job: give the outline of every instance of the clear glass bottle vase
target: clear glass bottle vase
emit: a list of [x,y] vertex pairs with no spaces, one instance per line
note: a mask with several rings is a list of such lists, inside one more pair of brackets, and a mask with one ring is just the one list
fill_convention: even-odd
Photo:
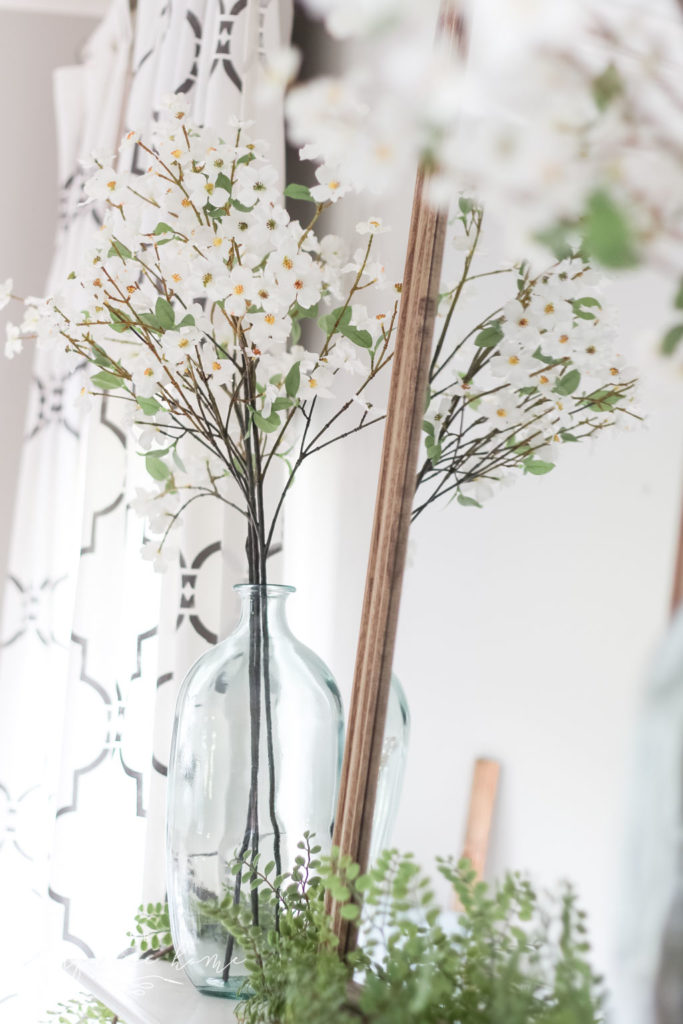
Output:
[[[237,857],[249,862],[258,854],[261,865],[274,862],[276,874],[292,870],[304,832],[312,832],[325,852],[330,846],[339,782],[344,732],[342,703],[335,681],[322,660],[293,636],[286,623],[285,604],[294,587],[243,584],[235,588],[242,601],[242,615],[234,633],[202,656],[191,669],[179,692],[169,764],[167,799],[167,892],[176,960],[200,992],[230,997],[238,996],[244,982],[243,956],[214,912],[229,891],[238,899],[250,899],[231,868]],[[400,683],[393,679],[378,787],[371,860],[385,844],[393,823],[400,790],[408,736],[408,713]]]

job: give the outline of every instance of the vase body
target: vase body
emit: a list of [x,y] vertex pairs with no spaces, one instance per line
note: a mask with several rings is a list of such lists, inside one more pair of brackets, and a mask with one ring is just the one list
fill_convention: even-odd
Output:
[[167,834],[167,888],[173,938],[177,959],[195,986],[205,993],[235,997],[245,981],[240,952],[221,923],[207,914],[229,893],[246,902],[250,892],[235,891],[235,875],[229,870],[237,857],[249,862],[258,853],[261,865],[274,861],[276,874],[292,870],[304,832],[315,833],[317,844],[329,850],[339,781],[343,736],[343,710],[337,686],[323,662],[293,636],[287,625],[284,606],[290,587],[245,585],[236,588],[242,600],[242,616],[234,634],[202,656],[187,675],[178,698],[168,777]]

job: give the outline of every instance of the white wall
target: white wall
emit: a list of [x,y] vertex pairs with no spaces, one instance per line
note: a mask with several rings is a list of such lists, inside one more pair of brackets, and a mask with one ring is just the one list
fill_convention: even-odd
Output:
[[[0,94],[2,98],[2,159],[0,163],[0,281],[12,275],[18,295],[41,294],[52,255],[58,196],[56,150],[52,93],[52,72],[55,67],[75,62],[80,47],[96,23],[90,18],[0,11]],[[26,352],[12,362],[5,361],[3,353],[6,321],[21,316],[18,304],[0,313],[0,507],[0,580],[4,580],[26,404],[31,368],[30,352]]]

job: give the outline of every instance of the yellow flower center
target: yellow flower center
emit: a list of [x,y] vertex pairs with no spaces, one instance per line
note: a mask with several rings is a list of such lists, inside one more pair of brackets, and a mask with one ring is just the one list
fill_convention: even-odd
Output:
[[292,259],[285,255],[282,261],[283,267],[288,270],[292,269],[293,265]]
[[214,361],[212,365],[212,370],[217,371],[221,369],[221,365],[218,361]]
[[244,286],[241,284],[237,284],[234,286],[233,293],[236,295],[242,295],[244,292]]
[[333,180],[328,183],[328,187],[332,190],[337,190],[340,186],[340,182],[336,180]]
[[612,376],[618,376],[619,372],[617,368],[613,367],[611,367],[609,371]]
[[154,373],[153,369],[151,367],[147,367],[143,372],[145,376],[152,377]]
[[519,364],[520,360],[518,356],[516,355],[511,355],[508,360],[509,365],[514,365],[512,366]]
[[187,196],[181,201],[181,205],[186,208],[190,207],[192,205],[190,200]]
[[497,416],[501,418],[505,418],[507,414],[505,409],[503,408],[499,408],[496,413]]
[[172,280],[177,283],[181,281],[183,279],[182,278],[180,274],[176,272],[171,275],[172,276]]
[[179,149],[174,149],[176,150],[171,151],[171,155],[176,159],[179,159],[183,152]]
[[303,281],[299,279],[295,280],[294,285],[295,289],[300,290],[303,288]]
[[116,186],[116,182],[117,181],[113,180],[107,183],[107,188],[111,191],[115,190]]
[[188,346],[190,343],[188,338],[183,337],[179,341],[178,345],[180,348],[184,348]]
[[264,318],[266,323],[270,324],[268,325],[273,325],[275,322],[275,316],[272,314],[266,314]]
[[560,344],[566,344],[569,340],[569,336],[565,334],[561,334],[558,340]]
[[544,309],[544,313],[549,314],[553,313],[555,310],[554,303],[550,302],[545,305]]

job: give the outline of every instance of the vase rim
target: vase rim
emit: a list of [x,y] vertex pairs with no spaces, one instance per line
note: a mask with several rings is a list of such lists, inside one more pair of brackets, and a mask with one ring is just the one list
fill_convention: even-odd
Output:
[[274,596],[284,594],[291,594],[296,592],[296,587],[289,585],[268,583],[264,584],[240,583],[233,585],[233,590],[237,592],[262,591],[269,595]]

